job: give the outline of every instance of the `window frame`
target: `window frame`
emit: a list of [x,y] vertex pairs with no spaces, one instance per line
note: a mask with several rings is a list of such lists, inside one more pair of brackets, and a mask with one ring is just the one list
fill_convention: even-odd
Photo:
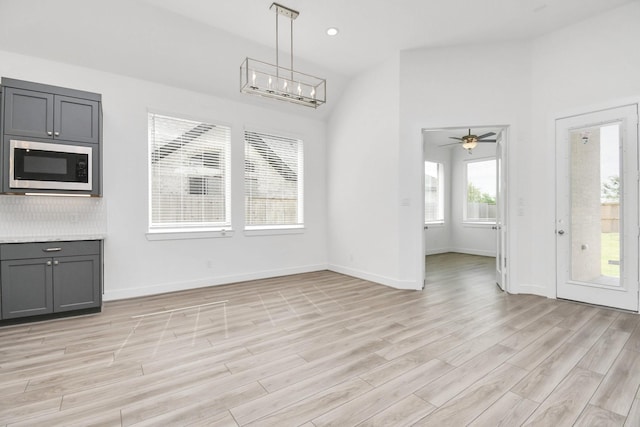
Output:
[[[445,190],[445,163],[438,161],[424,160],[424,190],[425,205],[424,225],[444,225],[446,222]],[[438,195],[438,215],[443,219],[439,219],[428,221],[426,218],[426,191],[427,187],[426,176],[426,164],[428,163],[435,164],[437,168],[438,182],[437,197]]]
[[[463,178],[462,205],[463,209],[462,216],[462,224],[469,226],[494,226],[497,222],[497,217],[484,221],[479,218],[468,219],[468,187],[469,183],[468,168],[470,164],[493,161],[496,165],[494,166],[497,168],[497,156],[485,156],[480,158],[468,159],[464,159]],[[495,181],[495,188],[496,210],[497,208],[497,174],[494,175]],[[495,168],[494,171],[498,171]]]
[[[305,204],[305,145],[303,136],[284,131],[246,126],[243,131],[243,151],[244,155],[243,172],[244,206],[243,210],[244,222],[244,234],[248,236],[257,236],[279,234],[294,234],[303,233],[305,228],[305,214],[304,210]],[[249,195],[247,190],[248,172],[248,166],[252,169],[251,173],[257,173],[258,166],[248,157],[247,152],[248,143],[247,138],[247,133],[253,133],[266,136],[270,136],[276,139],[295,141],[297,145],[297,149],[296,180],[297,222],[288,224],[283,223],[279,224],[249,224],[248,209]]]
[[[149,109],[147,113],[147,152],[148,180],[147,185],[148,199],[147,216],[148,214],[146,236],[148,240],[167,240],[218,237],[229,237],[233,236],[232,219],[232,188],[231,184],[232,172],[231,168],[232,164],[231,158],[232,154],[232,134],[233,130],[231,125],[222,121],[214,121],[178,113],[157,111]],[[151,124],[152,116],[159,116],[166,119],[173,119],[177,121],[186,121],[209,125],[223,129],[226,139],[223,143],[222,148],[214,147],[200,153],[202,155],[207,152],[217,152],[224,157],[221,163],[224,168],[224,173],[222,183],[224,206],[224,221],[211,222],[169,223],[165,225],[153,224],[153,180],[154,170],[152,164],[153,149]],[[190,194],[190,176],[186,176],[186,194]]]

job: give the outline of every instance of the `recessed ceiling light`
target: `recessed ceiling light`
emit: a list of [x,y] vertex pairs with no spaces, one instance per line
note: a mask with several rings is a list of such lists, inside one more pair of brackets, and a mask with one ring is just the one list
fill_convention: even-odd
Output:
[[332,36],[333,36],[337,35],[339,31],[338,29],[334,27],[331,27],[326,30],[327,35]]

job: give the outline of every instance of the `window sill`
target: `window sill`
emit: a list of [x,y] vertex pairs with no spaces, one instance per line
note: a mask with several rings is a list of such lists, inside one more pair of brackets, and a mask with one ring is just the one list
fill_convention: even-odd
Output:
[[304,234],[305,230],[304,226],[286,226],[288,227],[276,228],[271,227],[269,228],[246,228],[244,231],[244,235],[249,237],[256,236],[284,235],[299,234]]
[[234,230],[221,229],[219,230],[156,230],[147,232],[146,235],[147,240],[151,241],[174,240],[200,239],[233,237]]

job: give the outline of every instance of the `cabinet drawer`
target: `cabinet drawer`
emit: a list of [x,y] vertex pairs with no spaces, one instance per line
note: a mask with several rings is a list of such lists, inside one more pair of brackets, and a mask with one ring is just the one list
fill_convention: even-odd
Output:
[[84,255],[100,255],[100,241],[92,240],[94,241],[62,241],[29,243],[13,243],[0,245],[0,260],[10,260],[34,258],[71,256]]

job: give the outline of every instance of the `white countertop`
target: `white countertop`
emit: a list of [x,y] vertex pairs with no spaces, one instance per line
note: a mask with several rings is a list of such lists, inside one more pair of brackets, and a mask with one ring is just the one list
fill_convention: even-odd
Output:
[[104,240],[107,236],[103,234],[87,234],[85,235],[76,235],[54,236],[27,236],[5,237],[0,237],[0,243],[17,243],[38,242],[61,241],[95,240]]

